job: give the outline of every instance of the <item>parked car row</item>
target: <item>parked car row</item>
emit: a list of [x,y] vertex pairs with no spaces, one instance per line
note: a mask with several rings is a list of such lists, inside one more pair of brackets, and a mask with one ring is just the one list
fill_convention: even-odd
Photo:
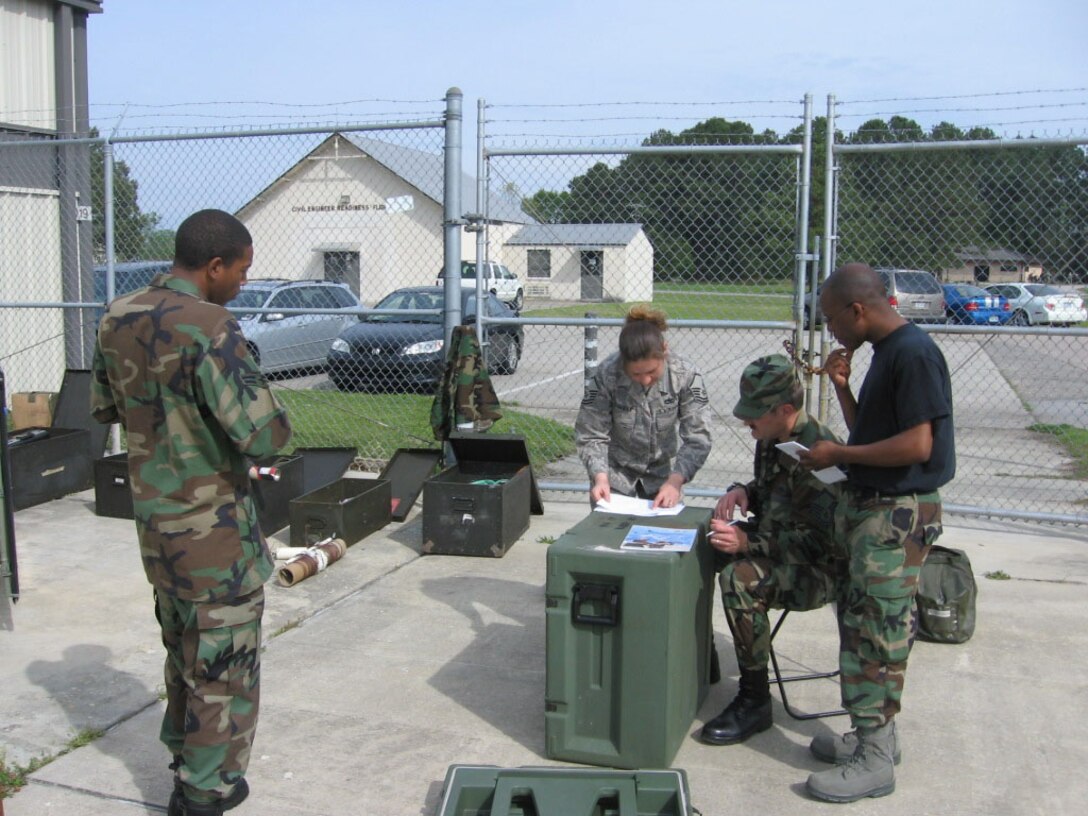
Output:
[[1068,326],[1088,320],[1088,315],[1083,298],[1073,293],[1065,292],[1049,284],[1029,283],[1002,283],[985,286],[986,291],[1007,298],[1012,313],[1009,323],[1013,325],[1028,326],[1042,324]]
[[[374,309],[405,310],[433,310],[438,314],[414,316],[371,315],[360,321],[361,302],[346,284],[315,280],[252,279],[226,307],[235,314],[251,354],[265,373],[327,370],[333,383],[342,390],[379,386],[430,388],[438,382],[445,365],[443,305],[445,295],[441,286],[398,289],[381,300]],[[491,374],[512,374],[518,369],[523,347],[523,332],[521,326],[487,326],[485,338]],[[170,270],[173,262],[162,260],[115,264],[115,297],[147,286],[156,275]],[[519,313],[489,291],[485,306],[488,317],[514,317]],[[462,313],[465,324],[477,322],[475,287],[462,290]],[[106,267],[95,267],[95,299],[103,302],[106,297]],[[495,278],[514,283],[501,290],[519,305],[524,295],[516,276]],[[474,276],[475,264],[467,261],[462,271]],[[305,314],[291,314],[290,310],[312,310]]]
[[[1034,283],[1009,283],[991,284],[983,287],[970,284],[941,284],[932,273],[924,271],[877,268],[888,295],[889,303],[906,319],[921,323],[945,323],[981,325],[1045,325],[1068,326],[1088,320],[1084,299],[1075,293],[1065,292],[1051,285]],[[808,328],[810,320],[810,304],[807,299],[804,305],[804,327]],[[823,317],[817,296],[815,313],[817,324],[822,323]]]
[[[947,319],[944,292],[941,285],[933,274],[927,271],[884,268],[875,269],[884,284],[889,303],[903,317],[913,322],[943,324]],[[817,325],[822,324],[823,316],[817,295],[815,302],[815,314]],[[810,303],[806,300],[804,307],[804,327],[808,328],[810,321]]]

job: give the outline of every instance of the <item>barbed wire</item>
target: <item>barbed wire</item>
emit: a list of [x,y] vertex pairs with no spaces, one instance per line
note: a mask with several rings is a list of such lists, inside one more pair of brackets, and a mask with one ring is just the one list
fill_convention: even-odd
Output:
[[330,102],[298,103],[279,102],[264,100],[191,101],[164,103],[102,102],[96,102],[92,107],[106,107],[110,106],[127,107],[169,108],[214,105],[246,105],[295,108],[328,107],[335,107],[360,104],[405,104],[409,105],[424,104],[440,104],[445,100],[441,99],[407,100],[399,99],[373,98]]
[[[515,123],[519,124],[532,123],[584,123],[622,121],[669,121],[674,122],[691,121],[691,117],[682,116],[638,115],[636,116],[595,117],[569,118],[554,118],[496,119],[486,120],[491,123]],[[781,119],[792,118],[782,114],[754,114],[745,116],[745,120],[756,119]],[[791,117],[800,121],[801,117]]]
[[1080,87],[1076,88],[1023,90],[1015,91],[1001,91],[966,94],[910,97],[880,98],[857,100],[836,100],[836,105],[867,104],[893,102],[914,102],[959,99],[984,98],[1027,95],[1086,92],[1088,88]]
[[1075,102],[986,108],[927,108],[905,109],[893,111],[873,111],[860,113],[840,114],[835,118],[855,118],[885,116],[900,116],[907,114],[956,113],[981,113],[990,114],[1005,111],[1012,111],[1041,110],[1078,107],[1088,107],[1088,100]]
[[[351,108],[362,104],[377,103],[405,106],[442,104],[442,100],[426,100],[364,99],[339,102],[307,103],[286,103],[263,101],[172,102],[159,104],[108,102],[82,106],[77,109],[77,116],[85,116],[95,126],[103,128],[130,121],[151,120],[161,123],[160,127],[184,127],[168,123],[212,121],[263,122],[267,127],[320,126],[333,124],[382,122],[392,120],[416,122],[439,119],[445,114],[442,108],[436,108],[431,112],[404,108],[365,111]],[[23,126],[50,129],[55,126],[57,111],[53,108],[38,107],[0,110],[0,121],[18,123]],[[225,107],[236,108],[247,107],[255,108],[276,108],[275,112],[268,113],[257,110],[234,110],[219,112]],[[299,110],[296,115],[287,110]]]
[[484,108],[568,108],[641,106],[642,107],[716,107],[734,105],[782,104],[797,105],[799,100],[795,99],[788,100],[746,100],[691,102],[673,101],[625,101],[570,103],[520,103],[500,104],[486,103]]

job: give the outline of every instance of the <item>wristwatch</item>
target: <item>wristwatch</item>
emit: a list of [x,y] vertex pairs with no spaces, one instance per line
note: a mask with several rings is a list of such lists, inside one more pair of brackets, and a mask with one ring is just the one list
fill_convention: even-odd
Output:
[[742,488],[747,495],[748,491],[748,487],[746,483],[734,482],[727,487],[726,493],[730,492],[735,488]]

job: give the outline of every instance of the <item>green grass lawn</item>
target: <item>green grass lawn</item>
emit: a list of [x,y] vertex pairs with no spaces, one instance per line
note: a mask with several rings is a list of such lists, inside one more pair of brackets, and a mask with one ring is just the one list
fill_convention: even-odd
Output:
[[1028,427],[1029,431],[1051,435],[1064,446],[1075,462],[1073,478],[1080,479],[1088,479],[1088,429],[1081,428],[1065,424],[1034,424]]
[[[287,409],[294,431],[291,450],[297,447],[355,447],[362,458],[388,460],[398,448],[438,447],[430,426],[430,410],[433,399],[430,395],[346,393],[334,391],[296,391],[279,388],[275,392]],[[573,428],[544,417],[540,417],[502,406],[503,418],[493,425],[491,433],[518,434],[525,437],[531,461],[538,466],[574,453]]]
[[[791,319],[792,289],[789,282],[774,282],[760,285],[656,282],[652,306],[663,310],[670,319],[713,319],[755,321],[786,321]],[[577,304],[544,309],[533,309],[522,313],[527,317],[584,317],[588,311],[607,318],[622,318],[633,304],[650,301],[638,300],[630,302],[608,302],[588,304]]]

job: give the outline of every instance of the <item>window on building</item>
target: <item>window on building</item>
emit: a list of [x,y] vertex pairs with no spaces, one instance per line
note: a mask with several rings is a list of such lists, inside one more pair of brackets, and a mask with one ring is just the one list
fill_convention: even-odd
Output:
[[531,249],[527,251],[527,274],[530,279],[535,278],[551,278],[551,250]]

